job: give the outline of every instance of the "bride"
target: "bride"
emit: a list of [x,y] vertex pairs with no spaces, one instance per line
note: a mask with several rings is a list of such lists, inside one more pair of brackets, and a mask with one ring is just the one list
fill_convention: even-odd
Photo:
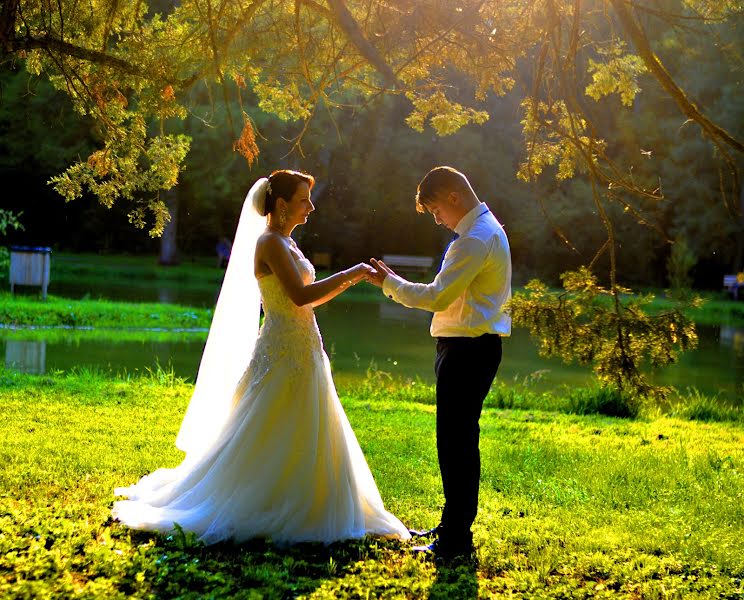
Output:
[[[187,454],[176,468],[160,468],[129,487],[115,488],[115,494],[129,499],[114,502],[113,517],[133,529],[171,532],[177,524],[207,544],[228,540],[239,542],[254,538],[267,538],[280,545],[310,541],[326,543],[371,535],[408,540],[410,531],[394,516],[386,511],[375,482],[336,393],[329,364],[312,308],[328,301],[363,279],[372,268],[363,263],[315,282],[315,271],[290,236],[295,226],[305,223],[314,206],[310,197],[315,178],[297,171],[280,170],[255,182],[246,199],[197,376],[194,391],[175,444]],[[261,303],[266,317],[259,329]]]

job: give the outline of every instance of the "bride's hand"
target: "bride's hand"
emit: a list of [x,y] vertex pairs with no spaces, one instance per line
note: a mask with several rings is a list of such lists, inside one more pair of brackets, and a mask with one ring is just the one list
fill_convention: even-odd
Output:
[[383,262],[374,258],[372,258],[370,262],[372,263],[372,271],[366,277],[368,282],[378,287],[382,288],[385,278],[389,275],[394,275],[395,273]]
[[369,264],[365,263],[360,263],[346,271],[347,275],[348,275],[350,284],[355,284],[362,280],[367,278],[374,270]]

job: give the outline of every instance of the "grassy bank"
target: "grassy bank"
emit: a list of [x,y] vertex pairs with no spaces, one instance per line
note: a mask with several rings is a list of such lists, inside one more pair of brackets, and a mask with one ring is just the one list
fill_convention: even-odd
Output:
[[[158,326],[176,328],[184,327],[193,318],[182,313],[189,312],[196,314],[198,322],[205,322],[208,327],[211,308],[225,271],[217,266],[213,257],[187,257],[180,265],[167,267],[159,265],[155,256],[102,255],[58,253],[53,258],[51,293],[56,286],[63,290],[75,289],[75,294],[60,294],[60,296],[84,296],[79,290],[89,290],[83,300],[67,299],[62,307],[57,303],[64,298],[50,298],[58,304],[45,305],[34,295],[19,296],[24,301],[16,303],[10,295],[0,292],[0,323],[23,325],[51,325],[90,326],[97,315],[103,320],[101,326],[144,327]],[[744,302],[733,302],[722,292],[700,292],[703,301],[702,306],[685,310],[687,316],[700,325],[721,325],[744,326]],[[202,308],[180,306],[171,311],[158,307],[170,306],[163,303],[149,303],[137,308],[127,309],[120,320],[116,313],[121,312],[121,303],[102,300],[108,297],[120,298],[122,294],[135,300],[153,297],[153,289],[164,289],[164,297],[182,296],[190,299],[181,303]],[[344,293],[344,300],[364,302],[380,302],[380,291],[369,284],[361,284]],[[648,309],[655,312],[669,309],[676,304],[662,290],[644,289],[642,293],[650,293],[655,296]],[[318,279],[329,274],[324,271],[318,271]],[[432,278],[416,276],[414,280],[428,280]],[[515,287],[514,292],[519,293],[523,288]]]
[[[684,310],[685,314],[698,325],[721,325],[744,326],[744,301],[733,301],[723,293],[699,293],[703,301],[701,306]],[[655,311],[668,310],[674,306],[674,301],[666,297],[662,293],[657,293],[649,308]]]
[[2,329],[2,338],[6,340],[14,340],[30,342],[43,341],[49,344],[65,343],[76,346],[81,343],[93,341],[110,344],[116,344],[128,342],[148,342],[152,343],[181,342],[205,342],[208,332],[208,328],[186,329],[168,328],[156,329],[130,328],[132,329],[111,328],[49,327],[42,326],[33,328],[25,327],[7,327]]
[[[51,326],[119,328],[209,328],[213,309],[162,303],[119,302],[101,299],[87,299],[77,300],[50,295],[45,301],[34,295],[11,295],[8,291],[0,293],[0,324],[20,326]],[[744,302],[736,302],[709,296],[701,307],[688,309],[686,313],[697,325],[717,325],[744,326]],[[380,290],[368,284],[360,284],[344,294],[344,301],[381,302]],[[674,303],[660,296],[648,308],[655,312],[670,309]]]
[[0,324],[18,326],[122,328],[156,328],[181,329],[208,328],[211,322],[212,309],[179,306],[171,304],[117,302],[105,300],[74,300],[49,296],[43,301],[37,297],[25,295],[15,295],[5,292],[0,294]]
[[[109,520],[113,486],[128,484],[156,467],[177,464],[182,454],[172,445],[192,388],[164,372],[133,378],[108,378],[90,372],[55,376],[26,376],[0,370],[0,570],[0,597],[176,598],[381,598],[468,598],[510,595],[514,597],[741,598],[744,556],[739,546],[744,530],[744,431],[740,423],[703,422],[646,413],[636,420],[566,413],[559,403],[527,408],[528,396],[505,398],[495,389],[481,418],[483,466],[480,510],[475,526],[478,567],[440,568],[399,543],[365,540],[322,547],[305,544],[285,551],[262,542],[202,548],[188,535],[160,536],[130,531]],[[436,456],[430,390],[415,384],[401,386],[374,374],[365,385],[341,391],[344,404],[388,508],[413,528],[435,525],[442,501]]]

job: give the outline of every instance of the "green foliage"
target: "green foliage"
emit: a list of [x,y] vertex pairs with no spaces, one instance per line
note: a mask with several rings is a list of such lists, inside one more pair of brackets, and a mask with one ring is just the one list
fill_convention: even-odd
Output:
[[587,134],[588,123],[582,118],[572,114],[562,100],[549,105],[534,98],[527,98],[522,102],[523,118],[521,122],[523,127],[523,135],[527,152],[527,160],[522,162],[516,176],[526,182],[534,181],[549,166],[557,166],[556,179],[561,180],[571,179],[577,172],[585,173],[587,169],[586,156],[594,157],[605,145],[604,140],[592,139]]
[[705,18],[714,22],[728,17],[732,15],[736,15],[741,13],[744,7],[742,5],[741,0],[684,0],[684,4]]
[[[651,418],[664,414],[687,420],[707,420],[736,423],[744,423],[744,406],[728,403],[721,398],[705,396],[696,390],[684,392],[670,388],[668,400],[653,402],[630,391],[622,391],[611,385],[582,388],[564,387],[546,392],[536,392],[535,385],[545,373],[538,371],[513,381],[495,380],[484,402],[484,407],[489,409],[551,412],[572,415],[601,415],[626,419]],[[412,403],[436,405],[436,386],[419,380],[400,380],[372,364],[361,382],[340,385],[340,392],[347,398],[362,402]]]
[[0,209],[0,236],[5,236],[10,228],[17,230],[21,230],[24,228],[19,220],[19,218],[23,213],[16,214],[11,211],[3,209]]
[[603,288],[589,269],[582,267],[577,271],[563,273],[562,278],[564,291],[552,292],[540,281],[534,280],[527,285],[524,293],[514,295],[510,307],[514,325],[527,328],[538,341],[541,355],[561,357],[566,362],[577,361],[581,364],[591,364],[600,384],[614,386],[621,392],[639,394],[643,396],[666,395],[670,390],[650,385],[640,369],[646,361],[653,367],[665,366],[676,360],[679,352],[695,347],[697,340],[694,323],[678,308],[651,315],[644,310],[653,297],[631,295],[630,291],[617,287],[611,290]]
[[[111,207],[116,199],[135,200],[144,192],[156,193],[160,190],[167,190],[176,185],[181,165],[189,149],[190,138],[183,135],[165,135],[146,139],[144,122],[129,126],[129,136],[116,136],[106,142],[105,149],[94,152],[85,162],[79,162],[71,166],[62,174],[52,177],[49,182],[67,202],[81,197],[85,189],[95,195],[104,206]],[[151,213],[153,222],[150,232],[151,237],[160,237],[170,217],[164,202],[158,199],[136,207],[129,213],[130,222],[141,229],[145,227],[147,211]]]
[[450,135],[456,132],[469,123],[483,124],[489,119],[488,112],[465,108],[461,104],[451,101],[441,92],[437,92],[427,97],[411,95],[413,110],[406,120],[407,124],[416,131],[423,132],[425,123],[428,117],[434,130],[441,136]]
[[[148,120],[148,135],[183,134],[192,139],[178,182],[178,247],[186,253],[212,254],[216,238],[233,232],[243,197],[252,180],[280,164],[290,164],[317,174],[317,211],[303,229],[303,249],[332,249],[339,266],[369,258],[371,252],[423,253],[438,256],[445,242],[427,218],[412,211],[412,191],[420,178],[432,165],[452,161],[452,148],[458,148],[458,164],[470,177],[479,195],[508,227],[515,258],[515,281],[524,282],[536,277],[555,285],[561,273],[587,263],[606,240],[579,152],[568,143],[569,160],[561,163],[562,146],[548,134],[569,134],[559,117],[567,103],[554,88],[536,94],[547,108],[536,117],[534,165],[541,151],[549,158],[542,167],[544,179],[529,187],[514,178],[514,166],[526,162],[522,156],[528,143],[515,116],[523,99],[520,85],[501,98],[489,93],[472,108],[470,93],[476,84],[465,73],[446,72],[447,100],[491,115],[484,125],[467,127],[440,139],[425,120],[425,136],[403,125],[413,105],[402,93],[358,109],[352,91],[338,92],[331,110],[316,110],[296,152],[287,156],[288,140],[295,140],[305,124],[294,121],[283,122],[260,109],[252,72],[247,69],[243,89],[232,71],[225,73],[226,90],[212,76],[176,94],[175,102],[188,107],[188,117]],[[615,226],[619,281],[628,286],[666,286],[667,236],[685,235],[701,266],[693,272],[695,288],[718,289],[721,272],[731,272],[741,228],[721,199],[721,184],[729,188],[709,143],[665,98],[645,74],[637,79],[643,89],[629,111],[614,96],[587,103],[592,120],[575,118],[576,131],[606,139],[607,148],[598,147],[640,186],[663,190],[664,200],[641,200],[617,193],[633,210],[609,201],[604,204]],[[43,183],[79,158],[92,156],[91,139],[102,149],[106,142],[100,125],[91,126],[92,119],[72,121],[66,90],[54,91],[50,83],[21,72],[3,79],[1,161],[16,178],[21,171],[38,186],[22,198],[12,198],[16,209],[25,211],[28,232],[52,240],[58,248],[152,251],[157,243],[127,224],[126,217],[150,192],[136,192],[135,206],[123,202],[108,211],[84,201],[63,205],[52,188]],[[735,20],[710,27],[716,36],[701,35],[699,28],[679,28],[649,16],[646,24],[657,51],[673,77],[731,132],[739,136],[744,118],[744,100],[735,66],[720,55],[741,54],[741,39]],[[255,123],[261,155],[250,172],[231,148],[243,109]],[[592,78],[587,73],[589,58],[605,66],[618,57],[611,42],[595,44],[589,41],[576,67],[576,85],[568,86],[580,96]],[[167,106],[165,88],[152,88],[147,107]],[[602,26],[606,11],[588,11],[588,33]],[[168,36],[159,33],[158,46],[135,49],[145,57],[162,51]],[[558,226],[581,254],[568,249],[554,233]],[[136,93],[120,85],[120,90],[134,110]],[[303,94],[304,87],[296,82],[278,91]],[[500,77],[497,69],[483,71],[484,81]],[[553,174],[569,175],[574,168],[575,179],[556,182]],[[47,211],[68,219],[64,228]],[[414,86],[418,72],[410,65],[410,85]],[[569,5],[554,2],[567,16],[571,17]],[[638,227],[636,209],[650,227]],[[244,49],[256,40],[240,38]],[[676,0],[664,7],[682,9]],[[420,92],[426,99],[433,93],[427,88]],[[431,14],[446,5],[438,2]],[[525,48],[526,61],[534,56]]]
[[592,75],[592,83],[586,87],[585,93],[597,101],[603,97],[615,93],[619,93],[623,105],[632,107],[633,101],[640,90],[638,80],[639,76],[648,71],[640,57],[630,54],[623,54],[623,45],[619,45],[610,52],[604,52],[611,57],[607,62],[600,63],[590,59],[588,70]]
[[312,108],[308,102],[303,99],[299,89],[294,84],[287,89],[277,85],[277,81],[271,81],[266,83],[262,82],[258,82],[254,85],[253,90],[258,99],[258,107],[266,112],[274,114],[280,119],[286,121],[295,121],[301,119],[306,119],[310,117]]
[[[728,325],[739,326],[744,325],[744,307],[741,302],[736,302],[722,292],[708,292],[697,295],[681,305],[681,309],[686,316],[698,325]],[[661,312],[675,308],[680,307],[680,301],[669,297],[655,296],[650,305],[650,310]]]
[[[109,518],[114,489],[156,468],[177,465],[183,454],[172,445],[193,387],[166,375],[109,378],[91,371],[41,376],[21,375],[0,369],[0,556],[0,596],[11,598],[306,598],[401,598],[546,597],[607,598],[650,597],[736,598],[743,593],[744,561],[740,549],[744,516],[740,425],[695,422],[661,417],[635,421],[601,416],[562,415],[533,408],[529,410],[486,408],[481,419],[482,473],[479,512],[473,529],[479,560],[476,566],[440,567],[410,551],[407,544],[367,538],[329,545],[303,544],[283,549],[261,539],[239,545],[227,543],[206,547],[183,529],[161,534],[131,531]],[[435,445],[435,413],[432,406],[393,397],[341,391],[341,399],[388,509],[414,528],[436,524],[442,500]]]
[[[606,104],[591,116],[578,99],[583,90],[597,101],[617,92],[627,107],[637,95],[647,64],[625,50],[634,40],[661,45],[672,28],[695,32],[685,58],[706,63],[712,56],[730,70],[739,68],[738,47],[718,42],[719,36],[737,35],[739,1],[673,0],[643,13],[641,34],[634,37],[615,2],[566,3],[524,0],[495,0],[463,5],[431,0],[400,5],[383,2],[248,2],[225,0],[215,12],[192,0],[179,2],[177,7],[159,2],[114,2],[92,0],[84,11],[72,0],[62,0],[51,14],[34,0],[19,0],[6,11],[4,54],[37,76],[44,76],[71,100],[77,113],[95,120],[98,148],[51,181],[67,200],[89,189],[106,205],[119,198],[133,204],[132,221],[140,227],[146,218],[155,222],[150,233],[158,235],[167,219],[157,192],[171,188],[184,165],[190,139],[179,137],[189,114],[220,130],[224,144],[215,160],[229,163],[239,114],[258,122],[264,111],[295,126],[289,135],[277,134],[272,140],[287,139],[300,161],[310,121],[326,111],[334,121],[348,110],[359,110],[385,94],[409,99],[401,119],[420,132],[428,122],[438,135],[449,135],[469,124],[482,124],[495,114],[491,100],[509,93],[527,104],[524,131],[528,157],[519,174],[530,180],[548,166],[555,166],[561,181],[601,165],[604,177],[625,190],[641,191],[613,161],[632,163],[642,145],[634,144],[628,154],[604,155],[605,145],[596,132],[611,140],[624,136],[621,124],[602,114]],[[677,25],[700,15],[713,35]],[[195,111],[194,97],[208,87],[209,109]],[[695,111],[663,108],[662,112],[704,121]],[[731,98],[740,93],[740,79],[728,76]],[[670,70],[675,80],[705,68]],[[650,75],[667,83],[663,69],[649,70]],[[740,145],[719,133],[717,142],[734,147]],[[330,138],[330,127],[321,127],[321,145]],[[514,82],[529,73],[535,78],[518,87]],[[224,109],[228,118],[218,122],[213,116]],[[682,90],[674,99],[686,98]]]

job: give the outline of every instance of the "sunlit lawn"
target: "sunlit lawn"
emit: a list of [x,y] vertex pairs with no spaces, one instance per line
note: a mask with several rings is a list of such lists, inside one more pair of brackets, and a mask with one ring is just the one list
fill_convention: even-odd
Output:
[[12,295],[8,292],[0,292],[0,324],[8,326],[63,327],[110,329],[123,330],[127,328],[166,329],[205,329],[209,327],[213,313],[212,309],[182,306],[172,304],[120,302],[105,300],[75,300],[49,295],[45,301],[34,295]]
[[[283,550],[262,542],[202,548],[188,536],[160,536],[130,531],[109,520],[113,489],[159,466],[176,465],[182,454],[172,445],[192,388],[163,372],[135,378],[110,378],[91,373],[28,376],[2,371],[0,381],[0,597],[175,598],[426,598],[469,598],[511,594],[515,597],[742,598],[744,569],[744,432],[740,421],[724,423],[690,421],[648,414],[636,420],[573,415],[536,407],[521,410],[494,408],[505,399],[492,396],[481,420],[483,467],[480,511],[475,527],[478,567],[437,568],[433,562],[411,553],[406,544],[367,540],[323,546],[305,545]],[[431,388],[395,388],[374,382],[342,391],[342,400],[388,507],[411,527],[435,525],[442,501],[435,449]]]
[[[516,597],[743,598],[744,552],[744,420],[742,404],[727,405],[693,392],[666,406],[644,406],[638,419],[620,419],[590,413],[613,412],[617,407],[599,404],[591,389],[542,395],[514,384],[495,383],[481,421],[483,461],[481,508],[475,527],[478,567],[444,568],[410,552],[407,544],[366,540],[324,546],[305,545],[283,550],[264,542],[204,548],[187,535],[161,536],[130,531],[109,520],[113,487],[129,483],[156,467],[177,464],[182,454],[172,445],[192,388],[162,370],[135,376],[83,372],[32,377],[0,370],[0,598],[56,598],[65,597],[240,598],[345,597],[364,598],[464,598],[509,595]],[[343,383],[342,399],[388,507],[413,528],[436,525],[442,502],[434,436],[433,389],[419,382],[397,383],[373,372],[367,382]],[[126,328],[162,329],[166,336],[195,335],[177,331],[209,327],[210,309],[161,304],[37,298],[0,293],[0,324],[113,328],[122,336],[135,335]],[[94,284],[107,278],[158,283],[167,280],[186,285],[215,285],[223,273],[205,258],[170,270],[157,266],[152,258],[71,256],[57,275]],[[744,302],[734,303],[711,293],[693,318],[700,323],[744,323]],[[379,300],[379,292],[362,285],[350,292],[358,301]],[[660,295],[651,307],[664,310],[669,303]]]

